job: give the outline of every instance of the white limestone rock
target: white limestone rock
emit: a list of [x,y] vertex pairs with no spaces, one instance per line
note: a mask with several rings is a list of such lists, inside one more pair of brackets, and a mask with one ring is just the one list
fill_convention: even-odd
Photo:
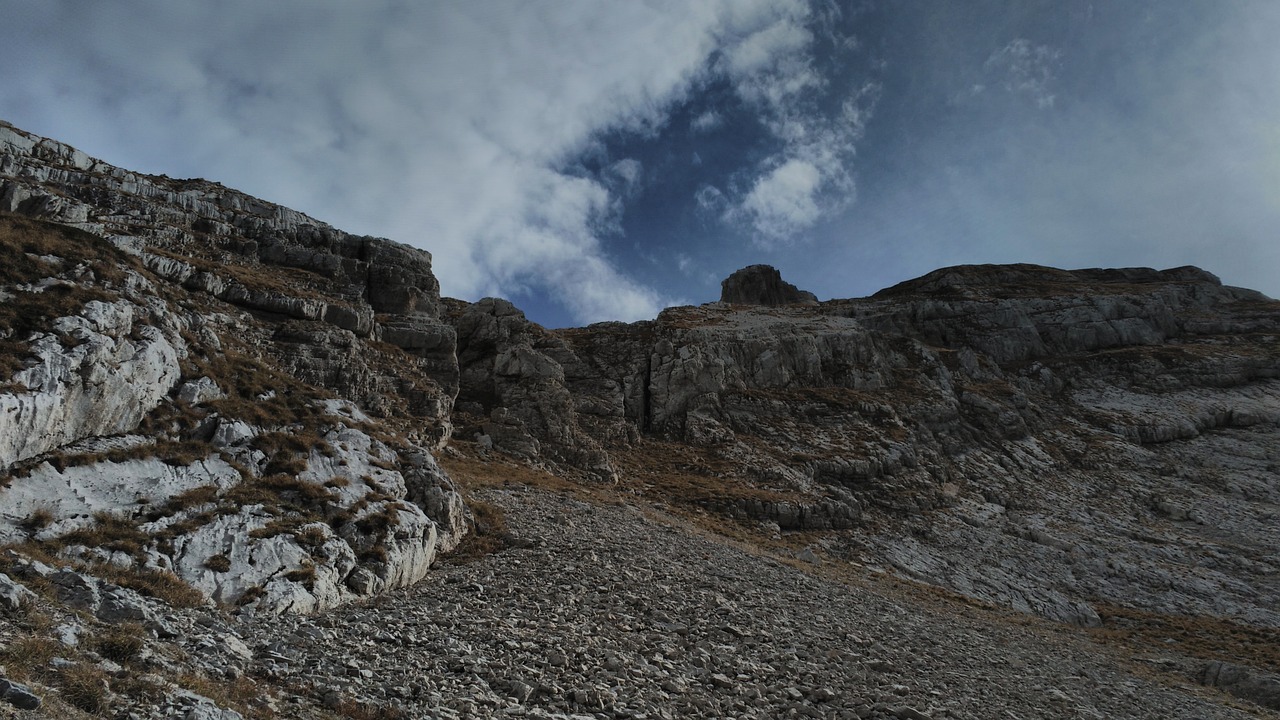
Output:
[[0,606],[12,611],[17,610],[25,603],[34,603],[37,599],[36,594],[28,589],[23,585],[15,581],[6,574],[0,573]]
[[[186,351],[180,339],[151,325],[135,324],[138,306],[124,300],[108,303],[92,300],[80,316],[61,318],[54,323],[57,334],[39,336],[30,343],[36,364],[16,374],[13,381],[28,389],[0,393],[0,469],[89,436],[121,434],[130,431],[165,397],[180,377],[179,356]],[[72,347],[64,346],[63,337],[78,343]]]
[[179,401],[191,405],[199,405],[223,398],[226,394],[211,377],[203,377],[186,383],[179,388],[177,397]]
[[220,458],[211,457],[186,466],[172,466],[152,457],[121,462],[101,462],[58,470],[48,463],[42,464],[25,476],[14,478],[8,488],[0,489],[0,542],[16,542],[27,536],[23,523],[37,513],[48,513],[48,523],[38,534],[39,538],[54,537],[91,524],[96,513],[120,514],[143,510],[189,490],[209,486],[223,490],[240,481],[239,471]]

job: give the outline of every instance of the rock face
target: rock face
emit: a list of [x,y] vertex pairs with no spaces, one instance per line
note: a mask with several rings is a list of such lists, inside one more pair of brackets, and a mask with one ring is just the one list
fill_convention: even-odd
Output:
[[722,281],[721,303],[774,306],[794,304],[812,304],[817,302],[817,298],[812,293],[800,290],[795,286],[782,280],[779,270],[767,265],[752,265],[737,271]]
[[[700,523],[730,524],[765,543],[805,530],[800,562],[865,568],[1078,626],[1163,627],[1189,617],[1223,637],[1273,637],[1280,624],[1280,482],[1280,303],[1194,268],[1062,270],[1026,265],[948,267],[865,298],[819,302],[765,266],[748,267],[725,280],[721,302],[665,310],[652,321],[547,331],[501,298],[469,303],[440,297],[429,254],[384,240],[352,236],[292,211],[204,181],[145,176],[112,167],[67,146],[0,125],[0,364],[0,541],[28,544],[75,568],[54,568],[19,553],[0,554],[0,603],[17,612],[31,602],[20,583],[30,581],[104,624],[125,619],[167,634],[169,615],[105,576],[184,582],[197,596],[254,617],[318,612],[422,580],[439,553],[454,549],[472,524],[458,489],[434,458],[441,451],[484,464],[487,484],[515,485],[534,466],[631,503],[680,512]],[[1185,677],[1270,705],[1276,693],[1265,659],[1197,668]],[[191,656],[220,672],[239,673],[253,654],[222,635],[206,635]],[[557,711],[606,708],[606,683],[556,703]],[[480,692],[535,698],[543,686],[516,679]],[[700,675],[707,688],[732,688],[737,670]],[[800,698],[777,686],[763,690],[778,711]],[[551,515],[537,522],[569,535],[594,523],[559,524]],[[657,644],[637,656],[652,668],[669,662]],[[169,694],[171,709],[203,707],[206,699]],[[288,658],[272,649],[270,673],[289,677]],[[456,589],[482,598],[492,576]],[[861,717],[890,713],[870,704],[845,708]],[[717,642],[739,642],[742,633],[715,627]],[[710,701],[687,712],[729,712]],[[548,667],[578,667],[561,654]],[[580,587],[606,597],[595,578]],[[611,541],[594,528],[591,544]]]
[[61,144],[0,124],[0,212],[0,239],[9,265],[0,279],[0,361],[0,472],[5,472],[0,533],[6,542],[48,542],[80,562],[175,574],[218,603],[265,613],[314,612],[421,580],[438,553],[453,549],[467,530],[467,514],[457,490],[429,453],[447,443],[458,380],[454,330],[441,319],[442,305],[429,254],[377,238],[351,236],[298,213],[207,182],[144,176],[111,166]]
[[[1280,305],[1256,292],[1222,286],[1216,277],[1194,268],[1061,271],[1031,265],[949,268],[865,299],[786,307],[707,306],[668,309],[654,321],[546,333],[509,310],[511,332],[486,332],[508,343],[475,348],[475,360],[463,359],[462,397],[486,423],[495,446],[571,465],[576,452],[587,453],[593,468],[611,467],[619,481],[661,495],[664,483],[698,506],[779,528],[847,529],[828,540],[858,562],[893,568],[904,576],[1070,623],[1097,625],[1096,604],[1130,604],[1170,614],[1226,615],[1273,627],[1280,624],[1274,554],[1260,550],[1280,541],[1269,522],[1280,443]],[[469,319],[459,325],[459,338],[476,337]],[[676,452],[679,464],[658,459]]]
[[[457,376],[452,329],[440,320],[439,285],[431,270],[431,254],[382,239],[349,235],[305,215],[204,180],[179,180],[133,173],[92,158],[68,146],[0,123],[0,211],[53,221],[106,237],[135,256],[159,278],[185,290],[206,294],[265,320],[294,320],[295,327],[283,335],[276,356],[308,379],[327,378],[335,391],[386,412],[389,395],[409,413],[432,425],[435,442],[444,443],[450,432],[449,413]],[[408,376],[353,360],[343,349],[379,340],[407,351],[414,367]]]
[[172,315],[156,313],[154,326],[136,322],[148,311],[123,299],[114,303],[88,302],[80,315],[57,319],[51,332],[30,344],[34,362],[12,378],[19,391],[0,395],[0,468],[88,437],[129,432],[166,397],[180,376],[179,357],[186,349]]

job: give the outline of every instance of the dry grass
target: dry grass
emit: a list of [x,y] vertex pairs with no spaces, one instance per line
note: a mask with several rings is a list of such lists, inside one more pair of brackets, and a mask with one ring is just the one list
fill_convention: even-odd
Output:
[[740,476],[741,462],[720,457],[712,450],[645,438],[633,447],[615,452],[613,456],[622,476],[618,487],[633,494],[668,503],[701,509],[727,507],[743,500],[758,500],[763,502],[794,501],[805,499],[797,495],[759,488],[750,479]]
[[[237,418],[253,425],[272,427],[295,425],[318,427],[333,421],[318,406],[318,401],[333,397],[332,392],[305,383],[248,353],[235,350],[235,339],[226,339],[223,352],[209,352],[189,359],[191,367],[183,374],[193,377],[210,376],[226,393],[226,397],[208,403],[209,408],[224,417]],[[202,352],[202,344],[196,341],[191,343],[196,352]]]
[[81,662],[59,670],[56,682],[60,689],[61,698],[70,705],[91,714],[102,714],[108,709],[110,702],[110,690],[106,673],[95,665]]
[[176,608],[188,608],[204,606],[206,599],[203,594],[172,572],[147,568],[122,568],[111,565],[100,565],[92,568],[92,572],[99,577],[115,584],[135,590],[144,595],[159,599]]
[[315,431],[310,429],[287,432],[276,431],[263,433],[254,438],[251,443],[253,447],[262,451],[268,455],[279,455],[308,454],[313,450],[318,450],[323,454],[329,455],[334,453],[334,448]]
[[217,554],[206,559],[203,564],[206,568],[215,572],[224,573],[231,569],[231,563],[229,558],[223,554]]
[[314,526],[310,526],[301,529],[294,534],[295,541],[301,546],[313,550],[320,548],[328,540],[328,536],[321,528]]
[[55,518],[51,510],[47,508],[38,508],[30,513],[18,526],[30,534],[35,534],[52,523]]
[[[138,268],[137,262],[102,239],[85,232],[67,227],[0,212],[0,255],[6,259],[0,272],[0,285],[31,283],[57,274],[57,268],[35,256],[58,256],[73,264],[86,263],[99,281],[117,284],[123,280],[125,267]],[[46,329],[53,319],[76,314],[91,300],[111,301],[114,296],[100,289],[79,284],[53,286],[40,293],[20,293],[0,305],[0,350],[0,378],[7,379],[24,366],[23,359],[30,352],[25,340],[34,332]]]
[[20,681],[24,681],[42,676],[47,671],[50,661],[62,651],[63,647],[58,641],[46,636],[33,634],[16,637],[0,652],[7,677]]
[[472,513],[472,522],[470,531],[448,557],[447,561],[457,564],[464,564],[476,561],[486,556],[506,549],[512,545],[511,534],[508,529],[505,514],[500,507],[474,497],[468,499],[467,504]]
[[1163,615],[1109,604],[1096,604],[1095,608],[1103,620],[1103,627],[1088,631],[1095,640],[1110,645],[1163,648],[1196,658],[1232,662],[1275,673],[1280,672],[1280,629],[1246,625],[1219,618]]
[[441,456],[437,459],[448,475],[467,489],[478,489],[524,485],[552,491],[593,497],[600,489],[583,486],[544,470],[492,453],[488,459],[479,458],[474,443],[455,440],[450,443],[453,448],[460,451],[458,455],[449,454]]
[[145,644],[146,631],[140,623],[130,622],[117,625],[109,626],[99,635],[93,639],[93,647],[105,658],[120,663],[130,663],[137,660]]
[[50,542],[51,547],[55,549],[75,545],[79,545],[133,555],[139,555],[150,538],[139,529],[135,520],[122,518],[107,512],[99,512],[94,515],[94,523],[89,526],[71,531]]
[[313,563],[307,562],[300,567],[286,573],[284,577],[288,580],[302,584],[305,588],[309,590],[313,589],[316,577],[316,568]]
[[262,682],[246,675],[241,676],[233,680],[216,680],[188,671],[173,680],[179,686],[213,700],[222,707],[232,709],[253,720],[269,720],[277,715],[263,705],[264,687]]

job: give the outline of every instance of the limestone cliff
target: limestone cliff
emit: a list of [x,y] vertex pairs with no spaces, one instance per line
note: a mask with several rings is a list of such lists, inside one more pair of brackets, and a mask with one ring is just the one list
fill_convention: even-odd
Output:
[[[654,321],[547,332],[508,309],[502,332],[487,331],[487,357],[508,358],[499,364],[463,361],[462,393],[471,425],[499,449],[575,467],[646,494],[736,516],[769,529],[837,529],[823,543],[832,553],[984,599],[1075,623],[1097,624],[1097,607],[1123,605],[1179,615],[1226,615],[1274,627],[1280,624],[1272,504],[1277,501],[1280,436],[1280,304],[1252,291],[1224,286],[1210,274],[1194,268],[1063,271],[1034,265],[947,268],[864,299],[771,307],[768,302],[667,309]],[[490,301],[452,315],[462,337],[477,337],[469,317]]]
[[311,612],[420,580],[438,553],[455,547],[467,529],[461,496],[430,454],[447,442],[458,375],[452,328],[441,321],[441,301],[429,254],[381,239],[351,236],[301,214],[204,181],[145,176],[116,168],[59,143],[0,124],[0,240],[7,263],[0,280],[0,470],[7,476],[0,497],[0,540],[34,544],[86,562],[131,568],[138,573],[171,573],[222,604],[272,612]]

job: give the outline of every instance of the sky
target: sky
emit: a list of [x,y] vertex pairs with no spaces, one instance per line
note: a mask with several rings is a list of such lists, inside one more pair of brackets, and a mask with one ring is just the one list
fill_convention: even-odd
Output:
[[940,267],[958,264],[1028,262],[1067,268],[1199,265],[1230,283],[1280,296],[1280,5],[1271,0],[595,0],[342,1],[0,0],[0,119],[132,170],[175,177],[203,177],[307,213],[348,232],[380,236],[429,250],[444,293],[462,299],[505,296],[547,327],[652,318],[665,306],[717,301],[720,280],[742,266],[766,262],[821,299],[859,297]]

